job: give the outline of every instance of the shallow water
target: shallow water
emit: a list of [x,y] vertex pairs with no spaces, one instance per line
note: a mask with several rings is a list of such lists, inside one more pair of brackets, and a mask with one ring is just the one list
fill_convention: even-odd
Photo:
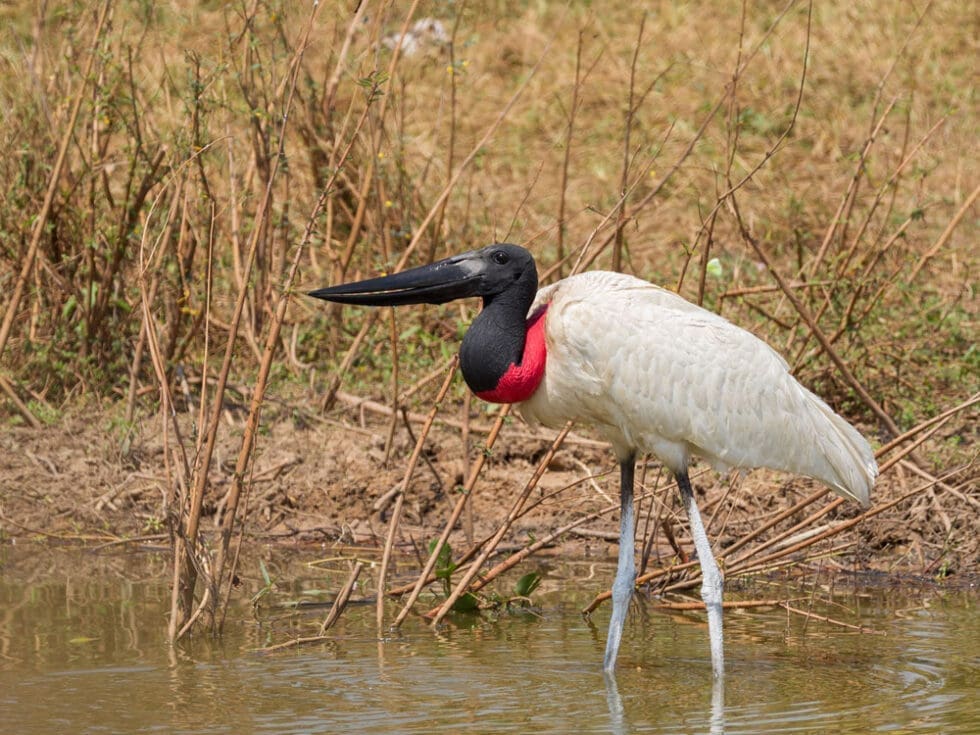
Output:
[[[607,680],[600,671],[608,610],[597,611],[591,626],[578,612],[612,575],[612,567],[598,566],[594,578],[582,582],[577,568],[552,568],[535,596],[535,613],[459,616],[438,635],[418,621],[409,621],[400,633],[380,642],[375,635],[373,605],[354,605],[346,611],[328,644],[261,654],[254,649],[314,631],[323,608],[296,614],[284,602],[324,599],[344,581],[341,568],[333,574],[272,555],[264,562],[278,582],[254,612],[246,602],[232,610],[221,642],[200,638],[173,650],[166,645],[167,565],[163,555],[5,549],[0,552],[0,731],[14,733],[237,733],[626,732],[681,733],[980,733],[980,624],[975,593],[926,590],[873,589],[840,594],[814,611],[877,631],[860,633],[767,608],[726,613],[727,674],[724,693],[712,687],[706,628],[700,615],[677,615],[635,605],[625,630],[616,680]],[[785,589],[757,589],[730,597],[788,596]]]

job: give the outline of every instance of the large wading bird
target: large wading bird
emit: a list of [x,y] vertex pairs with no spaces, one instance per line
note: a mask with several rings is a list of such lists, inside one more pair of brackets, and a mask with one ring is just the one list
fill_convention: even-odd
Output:
[[613,671],[636,576],[634,557],[634,470],[637,453],[652,453],[674,474],[689,521],[703,579],[701,593],[707,609],[713,674],[720,680],[724,672],[722,614],[723,578],[714,559],[688,477],[690,456],[699,455],[717,470],[764,467],[810,476],[826,484],[836,493],[866,506],[878,470],[871,448],[860,433],[790,374],[787,363],[763,341],[719,316],[643,280],[613,272],[588,272],[568,277],[539,291],[535,260],[525,248],[509,244],[495,244],[400,273],[313,291],[310,296],[338,303],[375,306],[442,303],[465,297],[483,297],[483,308],[463,338],[459,363],[466,383],[484,401],[517,404],[526,421],[560,429],[569,420],[592,425],[613,445],[621,470],[621,524],[618,566],[612,590],[613,605],[604,659],[604,670]]

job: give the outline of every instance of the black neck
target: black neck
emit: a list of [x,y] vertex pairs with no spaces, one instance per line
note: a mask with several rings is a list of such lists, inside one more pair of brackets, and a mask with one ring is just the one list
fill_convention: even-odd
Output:
[[494,389],[511,364],[520,365],[523,357],[526,335],[526,317],[537,290],[537,274],[533,268],[523,274],[508,289],[494,296],[485,296],[483,309],[473,322],[463,339],[460,351],[460,365],[465,381],[473,392],[478,393]]

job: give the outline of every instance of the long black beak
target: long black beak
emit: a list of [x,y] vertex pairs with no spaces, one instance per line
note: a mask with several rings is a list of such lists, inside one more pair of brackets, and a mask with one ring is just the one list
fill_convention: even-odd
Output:
[[438,304],[460,298],[478,295],[482,274],[477,261],[469,258],[467,253],[392,275],[310,291],[307,295],[336,303],[375,306],[392,306],[423,303]]

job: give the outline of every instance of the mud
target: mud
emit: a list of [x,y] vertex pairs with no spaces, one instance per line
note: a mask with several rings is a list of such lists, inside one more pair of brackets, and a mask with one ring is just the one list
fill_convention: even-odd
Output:
[[[0,434],[0,539],[9,543],[37,540],[103,543],[125,538],[166,545],[168,528],[166,500],[183,461],[172,434],[165,444],[159,415],[145,416],[128,431],[121,429],[112,409],[70,416],[40,430],[10,426]],[[411,434],[399,421],[386,462],[389,417],[348,400],[324,417],[301,405],[277,403],[265,413],[251,474],[247,534],[255,542],[381,545],[387,530],[393,490],[401,481],[420,426],[413,421]],[[975,575],[978,567],[978,517],[974,509],[980,490],[959,474],[954,495],[937,489],[921,493],[829,542],[837,550],[822,564],[850,572],[865,570],[948,578]],[[531,498],[542,502],[514,524],[502,545],[522,546],[586,515],[618,504],[618,474],[612,454],[585,432],[573,434],[555,456]],[[464,455],[458,408],[444,413],[450,423],[436,423],[408,490],[399,529],[399,548],[417,554],[442,531],[471,462],[482,452],[490,419],[482,413],[471,416],[469,452]],[[735,483],[704,468],[693,479],[716,549],[722,549],[753,530],[766,515],[782,511],[820,487],[811,480],[756,469]],[[552,442],[553,431],[533,431],[516,418],[509,419],[487,462],[453,538],[461,545],[494,533]],[[651,555],[662,558],[687,553],[686,525],[666,476],[652,461],[641,476],[646,489],[660,488],[656,503],[641,503],[638,537],[657,529]],[[205,532],[213,531],[237,456],[244,416],[230,411],[222,428],[205,501]],[[618,513],[613,511],[559,537],[549,548],[561,554],[610,558],[616,553]],[[875,488],[875,503],[887,503],[923,482],[906,471],[885,472]],[[820,527],[857,515],[859,508],[847,502],[814,523]],[[188,414],[181,420],[188,463],[194,463],[194,435]],[[805,516],[787,518],[780,531]]]

